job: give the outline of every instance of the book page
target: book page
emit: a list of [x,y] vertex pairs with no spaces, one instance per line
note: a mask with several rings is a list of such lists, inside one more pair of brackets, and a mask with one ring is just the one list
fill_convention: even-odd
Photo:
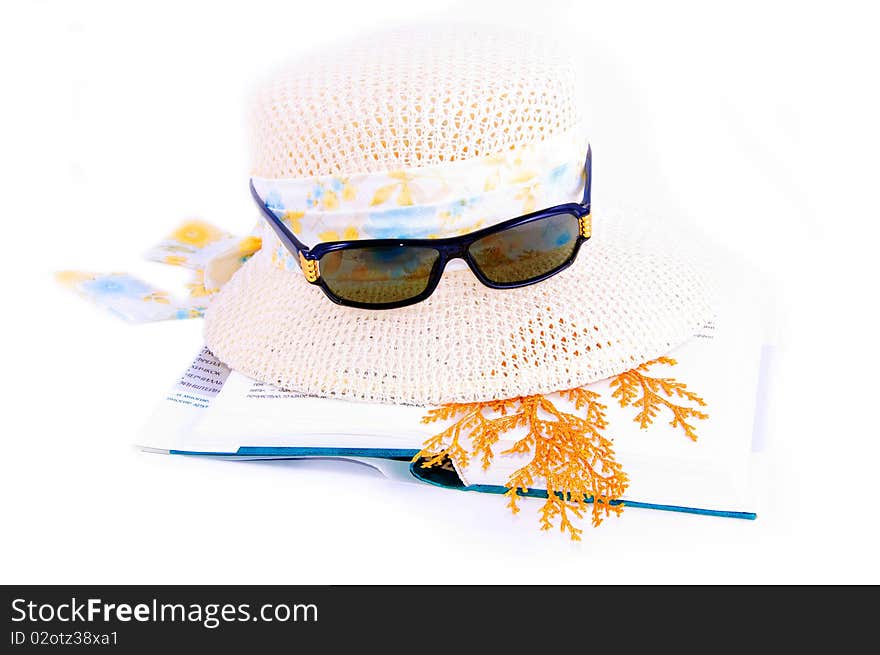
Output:
[[230,374],[230,369],[217,359],[207,348],[203,348],[173,386],[166,397],[157,407],[139,434],[138,438],[140,447],[152,450],[178,450],[197,421],[210,406],[222,389]]
[[[139,434],[139,446],[143,451],[164,453],[175,452],[224,452],[222,445],[214,441],[204,444],[210,448],[206,451],[194,451],[191,447],[194,441],[191,437],[195,424],[202,418],[228,382],[232,375],[243,379],[247,384],[242,385],[249,397],[256,399],[299,397],[295,393],[281,391],[263,383],[251,380],[231,371],[207,349],[203,348],[155,410]],[[349,456],[336,458],[368,465],[390,480],[415,484],[420,484],[409,472],[409,463],[368,457]],[[235,459],[267,459],[256,457],[238,457]]]
[[230,369],[216,358],[207,348],[203,348],[183,374],[169,394],[166,399],[171,402],[186,404],[190,404],[203,409],[208,407],[221,391],[230,374]]
[[232,372],[212,408],[197,424],[187,439],[187,445],[193,449],[210,448],[233,452],[242,447],[265,447],[380,448],[419,450],[424,440],[430,436],[431,430],[420,422],[427,409],[418,407],[374,404],[305,396],[256,381],[236,372]]

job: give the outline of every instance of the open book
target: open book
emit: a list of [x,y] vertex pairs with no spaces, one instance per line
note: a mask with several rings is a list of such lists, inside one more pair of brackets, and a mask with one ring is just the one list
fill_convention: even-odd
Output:
[[[503,493],[510,474],[529,460],[527,455],[502,454],[520,436],[515,429],[500,437],[491,466],[485,471],[478,460],[468,465],[425,468],[410,461],[428,440],[444,427],[421,420],[431,408],[372,404],[303,396],[275,388],[231,371],[204,349],[158,408],[140,436],[144,449],[174,454],[222,457],[232,459],[334,457],[367,461],[393,477],[403,475],[429,483],[464,490]],[[638,408],[620,406],[607,379],[586,387],[601,394],[617,459],[630,478],[624,500],[627,505],[745,518],[756,517],[750,477],[750,461],[753,450],[761,446],[760,421],[756,421],[756,405],[763,397],[768,348],[763,346],[763,330],[754,310],[754,296],[745,288],[728,293],[713,322],[704,326],[690,341],[668,354],[678,362],[674,367],[661,362],[651,367],[649,376],[676,378],[705,400],[705,419],[694,421],[699,440],[693,441],[669,423],[672,416],[662,404],[648,430],[635,419]]]

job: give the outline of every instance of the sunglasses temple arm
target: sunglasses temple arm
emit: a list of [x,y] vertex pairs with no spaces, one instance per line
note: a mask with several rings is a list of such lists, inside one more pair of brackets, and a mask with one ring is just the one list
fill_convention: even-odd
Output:
[[257,193],[251,180],[250,185],[250,191],[252,196],[275,233],[285,246],[292,254],[306,253],[310,250],[301,242],[288,230],[286,226],[266,205]]
[[588,210],[590,209],[591,199],[591,183],[592,179],[591,170],[592,157],[591,150],[591,146],[588,146],[588,151],[586,157],[584,169],[585,177],[584,195],[583,196],[582,205]]

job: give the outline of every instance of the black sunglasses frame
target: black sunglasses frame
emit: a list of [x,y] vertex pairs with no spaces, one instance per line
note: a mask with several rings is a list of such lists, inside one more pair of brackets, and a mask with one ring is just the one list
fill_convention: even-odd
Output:
[[[349,307],[380,310],[398,308],[422,302],[432,294],[439,283],[446,265],[453,259],[463,259],[473,273],[482,284],[493,289],[508,289],[529,286],[549,278],[568,268],[575,260],[582,244],[590,239],[591,173],[591,149],[588,148],[584,169],[585,177],[584,193],[582,202],[561,204],[508,220],[486,228],[455,237],[432,239],[380,239],[322,242],[311,248],[306,247],[267,206],[257,193],[251,180],[250,191],[261,211],[284,246],[292,255],[297,256],[307,281],[320,287],[330,300],[337,304]],[[385,303],[362,303],[341,298],[332,291],[320,275],[318,261],[326,254],[334,250],[376,247],[415,247],[430,248],[438,251],[438,258],[433,266],[424,291],[417,295],[403,300]],[[513,283],[499,283],[489,280],[480,270],[469,253],[469,247],[477,240],[508,229],[564,213],[570,214],[577,218],[580,226],[577,240],[571,254],[565,262],[548,272],[530,279]]]

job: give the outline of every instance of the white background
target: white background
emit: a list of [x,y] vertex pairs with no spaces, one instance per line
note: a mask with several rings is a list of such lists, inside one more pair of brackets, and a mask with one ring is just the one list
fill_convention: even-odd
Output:
[[[880,368],[877,361],[878,131],[876,17],[868,3],[558,3],[398,2],[250,2],[58,2],[4,3],[0,31],[0,142],[2,227],[2,401],[0,467],[0,583],[158,583],[503,582],[878,582],[877,476],[880,435]],[[539,533],[531,510],[512,519],[499,497],[389,484],[369,472],[314,464],[235,464],[141,454],[132,449],[135,431],[201,343],[199,320],[130,327],[55,288],[50,272],[65,268],[143,273],[160,282],[167,273],[138,263],[141,252],[185,217],[198,215],[236,231],[248,230],[254,218],[246,185],[248,164],[244,124],[247,93],[267,68],[309,46],[406,19],[445,16],[531,26],[580,42],[590,80],[596,204],[609,200],[663,206],[740,252],[769,277],[777,299],[780,347],[768,420],[770,482],[756,523],[631,510],[572,544],[557,533]]]

